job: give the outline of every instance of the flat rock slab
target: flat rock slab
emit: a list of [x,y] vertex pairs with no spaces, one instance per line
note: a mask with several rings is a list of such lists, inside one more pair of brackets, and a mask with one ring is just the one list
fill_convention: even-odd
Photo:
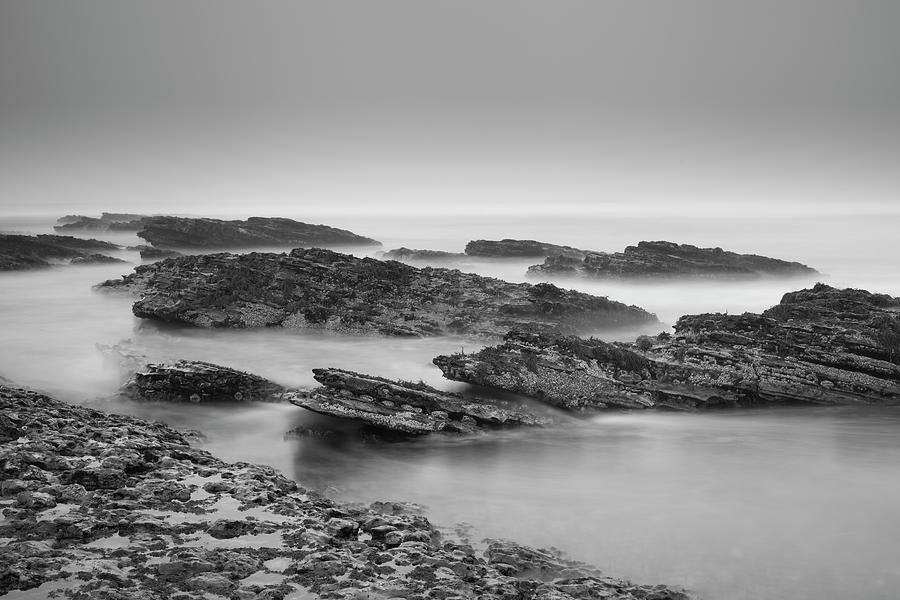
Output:
[[161,217],[144,218],[141,222],[143,228],[136,234],[157,248],[193,248],[216,249],[269,246],[326,246],[349,245],[382,245],[378,241],[358,235],[352,232],[323,225],[304,223],[285,218],[253,217],[243,220],[224,220],[207,218]]
[[279,253],[217,254],[179,257],[136,268],[134,274],[100,284],[99,289],[132,291],[143,295],[132,307],[137,317],[204,327],[254,327],[323,328],[349,332],[407,336],[432,336],[450,334],[499,337],[512,328],[528,324],[571,333],[657,322],[655,316],[637,307],[546,284],[515,284],[449,269],[415,267],[397,262],[356,257],[318,248]]
[[469,242],[465,248],[466,255],[471,256],[497,258],[532,258],[557,256],[580,257],[584,256],[585,251],[576,248],[532,240],[505,239],[501,240],[474,240]]
[[264,401],[279,400],[285,388],[264,378],[252,374],[207,362],[182,360],[173,363],[149,364],[142,370],[136,373],[121,389],[121,394],[132,399],[144,401],[198,402],[221,401]]
[[817,275],[817,271],[803,264],[751,254],[740,254],[717,248],[701,248],[691,245],[662,241],[642,241],[636,246],[630,246],[620,253],[585,252],[581,256],[569,254],[549,255],[543,264],[531,266],[527,274],[532,277],[548,277],[571,276],[590,278],[628,279],[633,278],[664,278],[752,279],[763,276],[790,277]]
[[646,408],[687,409],[781,403],[840,404],[900,404],[900,299],[861,290],[833,288],[819,283],[813,288],[786,294],[780,303],[761,314],[746,313],[742,315],[708,314],[683,316],[675,326],[675,335],[643,336],[631,344],[611,344],[598,340],[515,331],[507,335],[504,343],[475,353],[435,357],[434,362],[448,378],[531,396],[553,405],[569,409]]
[[485,554],[460,540],[449,539],[424,517],[396,503],[377,502],[368,507],[341,505],[303,488],[268,467],[244,463],[227,463],[189,444],[182,435],[162,424],[62,403],[33,392],[0,386],[0,498],[4,513],[0,525],[0,595],[78,599],[105,598],[208,600],[216,598],[445,598],[451,589],[455,597],[488,600],[528,599],[689,600],[685,592],[662,586],[640,585],[613,578],[551,552],[494,541]]
[[472,433],[503,427],[547,425],[552,422],[549,418],[535,414],[524,407],[506,402],[467,397],[438,390],[422,383],[400,382],[338,369],[313,369],[315,379],[322,384],[321,388],[307,392],[295,392],[285,396],[296,405],[326,415],[358,421],[373,428],[417,435],[435,432]]

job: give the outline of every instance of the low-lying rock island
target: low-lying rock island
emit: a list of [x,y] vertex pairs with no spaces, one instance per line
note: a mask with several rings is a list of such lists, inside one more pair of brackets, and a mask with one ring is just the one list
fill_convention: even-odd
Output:
[[792,262],[750,254],[741,254],[725,251],[721,248],[700,248],[696,246],[663,241],[643,241],[618,253],[585,252],[581,255],[559,254],[548,256],[543,264],[531,266],[527,274],[532,277],[572,277],[621,279],[640,278],[685,278],[750,279],[762,276],[779,276],[783,277],[812,276],[818,274],[816,270],[797,262]]
[[190,402],[257,401],[279,400],[285,388],[266,379],[253,374],[206,362],[181,360],[170,363],[154,363],[137,372],[121,387],[120,394],[133,400],[148,401]]
[[246,463],[226,463],[190,445],[182,435],[164,425],[61,403],[35,392],[0,386],[0,535],[4,544],[0,559],[0,594],[15,598],[90,598],[160,600],[240,599],[293,600],[315,597],[351,600],[366,598],[529,600],[606,598],[612,600],[688,600],[686,592],[659,585],[648,587],[609,577],[586,565],[564,559],[556,552],[529,548],[510,542],[491,541],[483,551],[449,536],[401,503],[377,502],[368,507],[341,505],[303,488],[270,468]]
[[425,249],[412,249],[404,247],[389,250],[383,253],[380,258],[391,260],[426,262],[431,262],[435,263],[468,259],[502,259],[525,258],[541,258],[560,255],[580,258],[584,256],[586,252],[575,248],[532,240],[503,239],[501,240],[474,240],[467,243],[464,252],[460,253]]
[[339,369],[313,369],[315,379],[323,386],[308,392],[295,392],[284,395],[294,404],[321,414],[358,421],[371,428],[415,435],[437,432],[474,433],[497,428],[527,425],[536,426],[551,424],[551,419],[535,414],[524,407],[505,402],[465,397],[460,395],[441,391],[421,383],[399,382]]
[[642,336],[633,344],[612,344],[593,339],[517,331],[509,333],[502,345],[485,348],[477,353],[435,357],[434,361],[447,378],[522,394],[568,409],[643,408],[691,409],[724,406],[748,406],[777,403],[846,404],[900,404],[900,299],[861,290],[837,289],[819,283],[812,288],[786,294],[779,304],[759,314],[706,314],[681,317],[675,327],[675,336],[664,333],[656,338]]
[[161,216],[142,219],[142,226],[137,235],[157,248],[221,249],[272,246],[341,246],[356,245],[360,246],[381,245],[379,241],[344,230],[324,225],[305,223],[286,218],[266,217],[251,217],[245,220],[225,220],[209,218],[196,218]]
[[68,215],[59,219],[53,229],[60,232],[73,231],[139,231],[143,226],[144,219],[150,218],[145,215],[125,213],[113,213],[103,212],[99,218],[80,215]]
[[23,270],[48,267],[59,264],[92,264],[108,262],[126,262],[97,252],[120,250],[119,246],[105,241],[44,234],[36,235],[0,234],[0,271]]
[[450,269],[412,267],[398,262],[356,257],[314,247],[283,253],[216,254],[179,257],[137,267],[133,274],[98,285],[100,290],[126,290],[142,295],[132,308],[136,317],[203,327],[312,327],[354,332],[409,336],[429,336],[451,334],[500,337],[511,328],[526,324],[575,333],[599,329],[655,323],[655,316],[637,307],[546,284],[516,284]]

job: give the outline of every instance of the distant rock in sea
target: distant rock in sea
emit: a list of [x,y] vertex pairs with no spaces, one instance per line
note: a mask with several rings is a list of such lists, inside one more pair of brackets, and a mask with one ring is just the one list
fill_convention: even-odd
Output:
[[158,248],[192,248],[219,249],[270,246],[290,246],[294,247],[363,245],[382,245],[377,241],[348,231],[327,226],[304,223],[285,218],[253,217],[243,220],[225,220],[206,218],[193,218],[160,216],[144,219],[137,235]]
[[760,404],[900,404],[900,298],[851,289],[837,289],[819,283],[812,288],[786,294],[779,304],[760,314],[707,314],[684,316],[676,323],[674,336],[664,333],[655,338],[641,336],[634,344],[608,343],[598,340],[516,331],[509,333],[502,345],[485,348],[478,353],[440,356],[433,360],[447,378],[530,396],[567,409],[646,408],[690,409],[725,406],[750,406]]
[[543,264],[531,266],[528,270],[528,275],[534,277],[572,277],[624,279],[637,278],[684,278],[745,279],[763,276],[810,276],[818,274],[816,270],[798,262],[792,262],[750,254],[741,254],[725,251],[720,248],[701,248],[691,245],[660,241],[642,241],[636,246],[630,246],[620,253],[585,252],[582,256],[562,254],[548,256]]
[[204,327],[263,327],[326,328],[350,332],[410,336],[457,334],[500,337],[511,328],[526,324],[573,333],[656,322],[655,316],[637,307],[546,284],[515,284],[449,269],[417,268],[397,262],[356,257],[318,248],[279,253],[216,254],[178,257],[136,268],[133,274],[97,285],[100,290],[127,290],[143,295],[132,307],[137,317]]
[[468,243],[465,248],[466,255],[471,256],[503,258],[522,258],[564,256],[583,256],[585,252],[576,248],[531,240],[502,239],[504,240],[475,240]]
[[183,254],[177,251],[169,249],[159,248],[147,245],[139,245],[135,246],[130,246],[125,249],[139,252],[142,260],[150,260],[152,261],[179,256],[183,256]]
[[189,402],[193,403],[231,401],[260,401],[279,400],[284,388],[264,378],[245,372],[206,362],[181,360],[173,363],[149,364],[135,374],[119,391],[122,395],[135,400],[150,401]]
[[93,252],[99,250],[117,250],[121,247],[111,243],[93,239],[84,239],[66,236],[46,235],[38,235],[0,234],[0,271],[29,269],[46,267],[56,264],[86,264],[102,262],[125,262],[115,258]]
[[549,418],[537,415],[525,408],[511,403],[485,399],[469,398],[456,394],[441,391],[421,383],[400,382],[338,369],[313,369],[314,377],[323,386],[312,391],[287,393],[285,397],[298,406],[326,415],[358,421],[371,428],[415,435],[437,432],[474,433],[489,429],[527,425],[532,426],[546,425],[552,422]]
[[422,249],[413,249],[401,247],[383,252],[378,255],[378,258],[385,260],[412,261],[436,261],[434,262],[463,259],[468,256],[463,253],[456,253],[443,251]]
[[563,558],[558,551],[538,550],[510,542],[491,542],[483,554],[463,540],[446,535],[409,503],[340,504],[302,487],[270,467],[245,463],[228,463],[190,444],[191,437],[160,423],[95,410],[58,401],[30,391],[0,386],[0,494],[3,504],[0,596],[15,598],[79,598],[153,600],[332,598],[477,598],[481,600],[543,599],[576,600],[689,600],[687,593],[660,585],[640,585],[612,577],[588,565]]
[[137,231],[142,228],[145,215],[122,213],[110,213],[104,212],[99,218],[80,215],[67,215],[57,220],[58,225],[54,226],[55,231],[72,231],[79,230],[102,231],[116,230],[121,231]]

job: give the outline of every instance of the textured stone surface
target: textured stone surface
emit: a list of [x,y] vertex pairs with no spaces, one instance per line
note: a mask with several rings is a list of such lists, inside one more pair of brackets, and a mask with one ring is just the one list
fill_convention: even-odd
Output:
[[561,254],[548,257],[543,264],[530,267],[528,273],[531,277],[558,276],[576,276],[592,278],[656,278],[679,277],[730,279],[744,279],[762,276],[811,276],[817,274],[816,270],[799,263],[759,256],[725,251],[720,248],[699,248],[695,246],[662,241],[650,242],[644,241],[635,246],[630,246],[620,253],[587,252],[582,255]]
[[219,249],[258,246],[324,246],[351,245],[381,245],[378,241],[344,230],[322,225],[309,224],[285,218],[253,217],[243,221],[237,220],[228,221],[208,218],[153,217],[142,220],[143,228],[136,234],[158,248],[200,248]]
[[149,364],[143,369],[135,374],[121,389],[122,394],[135,400],[189,402],[195,403],[213,401],[258,401],[279,400],[284,388],[264,378],[245,372],[205,362],[181,360],[172,363],[158,364]]
[[296,249],[288,254],[252,253],[238,255],[225,253],[174,258],[136,268],[134,274],[99,285],[100,290],[128,289],[143,295],[133,306],[135,316],[204,327],[314,327],[366,333],[412,336],[455,334],[499,337],[512,328],[526,323],[573,332],[656,322],[655,316],[641,309],[583,293],[564,290],[549,284],[515,284],[449,269],[417,268],[397,262],[355,257],[322,249]]
[[159,248],[147,245],[140,245],[136,246],[131,246],[126,249],[133,251],[138,251],[142,260],[153,261],[174,257],[181,256],[184,255],[177,251],[169,249]]
[[0,270],[20,270],[45,267],[55,264],[84,262],[83,263],[97,262],[101,259],[106,262],[114,262],[119,260],[106,256],[97,254],[96,250],[116,250],[120,247],[112,243],[91,239],[84,239],[67,236],[45,235],[36,235],[0,234]]
[[0,386],[0,468],[2,519],[0,523],[0,595],[25,591],[33,598],[161,600],[327,598],[350,600],[370,598],[518,600],[606,598],[612,600],[688,600],[686,593],[662,586],[644,586],[605,576],[591,567],[566,560],[556,552],[526,548],[513,543],[491,541],[484,552],[451,536],[402,504],[378,502],[368,507],[341,505],[302,488],[266,466],[225,462],[189,445],[181,435],[162,424],[67,405],[32,392]]
[[423,434],[435,432],[472,433],[494,428],[528,425],[533,426],[549,424],[550,419],[533,413],[524,407],[506,402],[468,397],[441,391],[421,383],[400,382],[338,369],[313,369],[314,377],[323,387],[307,392],[299,392],[286,395],[293,404],[327,415],[355,420],[374,428],[412,434]]
[[517,331],[509,333],[504,343],[469,355],[440,356],[433,360],[448,378],[524,394],[564,408],[666,408],[689,409],[716,406],[745,406],[767,403],[858,404],[900,404],[900,299],[860,290],[833,288],[819,283],[813,288],[786,294],[781,303],[760,314],[703,314],[682,317],[675,326],[676,335],[662,334],[656,338],[642,336],[633,344],[610,344],[599,340],[551,336]]
[[59,219],[54,229],[61,232],[78,230],[95,231],[137,231],[143,227],[143,220],[149,217],[144,215],[124,213],[112,213],[104,212],[99,218],[77,215],[68,215]]
[[531,240],[502,239],[504,240],[473,240],[466,245],[465,252],[468,256],[523,258],[559,256],[571,256],[580,257],[584,255],[584,251],[575,248]]

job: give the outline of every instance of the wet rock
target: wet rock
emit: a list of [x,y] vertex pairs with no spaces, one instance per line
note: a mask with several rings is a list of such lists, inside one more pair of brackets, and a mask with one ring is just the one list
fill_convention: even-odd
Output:
[[512,331],[503,344],[468,355],[439,356],[433,360],[448,378],[524,394],[568,409],[625,408],[654,408],[683,409],[780,403],[841,404],[900,404],[900,299],[860,290],[834,288],[820,283],[812,288],[786,294],[779,304],[760,314],[746,313],[742,315],[708,314],[683,316],[675,326],[675,334],[637,340],[635,344],[607,343],[600,340]]
[[716,248],[701,248],[691,245],[660,241],[642,241],[636,246],[630,246],[620,253],[585,252],[582,256],[567,254],[550,255],[543,264],[528,268],[528,275],[534,277],[576,276],[590,278],[681,278],[750,279],[762,276],[796,277],[817,275],[816,270],[797,262],[792,262],[756,255],[735,253]]
[[181,360],[173,363],[149,364],[141,371],[136,373],[120,390],[121,395],[132,399],[144,401],[167,401],[196,403],[214,401],[260,401],[279,400],[285,388],[259,376],[206,362]]
[[559,256],[582,257],[586,251],[571,247],[530,240],[502,239],[504,240],[475,240],[468,243],[465,248],[466,255],[471,256],[498,258],[529,258]]
[[186,256],[137,267],[132,275],[98,285],[101,290],[130,290],[143,296],[132,307],[137,317],[209,327],[308,327],[403,336],[427,336],[454,334],[498,337],[513,327],[526,324],[573,333],[580,331],[655,322],[655,316],[636,307],[547,284],[515,284],[449,269],[417,268],[397,262],[355,257],[322,249],[297,249],[287,254],[261,253]]
[[322,225],[309,224],[285,218],[253,217],[243,221],[237,220],[228,221],[208,218],[192,218],[159,216],[142,220],[143,228],[136,234],[157,248],[198,248],[215,249],[269,246],[302,246],[381,245],[378,241],[355,234],[349,231]]
[[527,425],[536,426],[550,424],[550,419],[533,413],[523,407],[485,399],[467,398],[460,395],[440,391],[421,383],[399,382],[338,369],[313,369],[314,378],[324,386],[309,392],[295,392],[285,396],[294,404],[323,414],[360,421],[373,427],[411,434],[422,434],[443,431],[457,433],[473,433],[493,428]]
[[101,264],[120,263],[124,263],[128,262],[118,258],[108,256],[101,254],[95,253],[76,257],[71,260],[69,264],[76,265]]
[[58,225],[54,226],[55,231],[75,231],[79,230],[90,231],[107,231],[111,230],[122,231],[138,231],[143,225],[143,219],[148,218],[144,215],[121,213],[109,213],[105,212],[98,218],[79,215],[68,215],[57,220]]
[[20,270],[47,267],[55,264],[103,262],[119,262],[119,260],[94,252],[98,250],[117,250],[120,246],[99,240],[51,235],[36,235],[0,234],[0,271],[11,270]]
[[392,249],[379,254],[379,258],[386,260],[395,260],[403,262],[408,261],[428,261],[435,262],[456,260],[468,256],[463,253],[457,253],[442,251],[422,249],[411,249],[404,247],[400,248]]
[[169,249],[155,247],[147,245],[139,245],[135,246],[130,246],[125,249],[132,251],[138,251],[142,260],[155,261],[167,258],[182,256],[184,255],[177,251]]

